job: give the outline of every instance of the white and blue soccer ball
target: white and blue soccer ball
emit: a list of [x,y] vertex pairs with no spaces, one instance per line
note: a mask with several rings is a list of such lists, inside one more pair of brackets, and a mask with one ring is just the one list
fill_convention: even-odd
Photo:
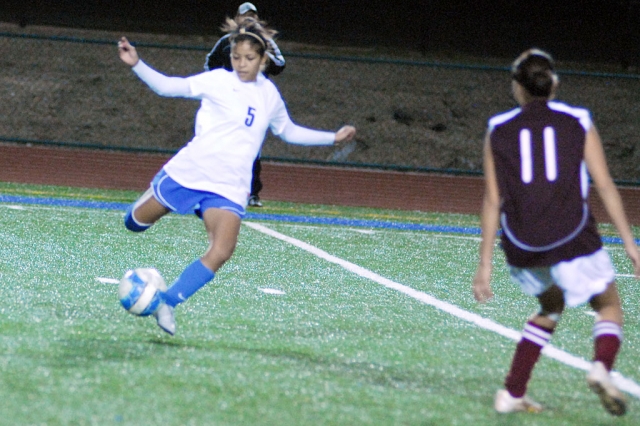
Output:
[[153,314],[163,302],[161,293],[167,290],[166,284],[160,273],[155,268],[136,268],[126,272],[122,279],[120,280],[118,293],[120,302],[126,311],[134,315],[141,316],[147,316]]

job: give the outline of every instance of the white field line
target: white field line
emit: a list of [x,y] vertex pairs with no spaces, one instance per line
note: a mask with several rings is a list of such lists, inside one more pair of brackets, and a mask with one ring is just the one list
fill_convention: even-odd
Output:
[[[401,230],[389,228],[368,229],[350,228],[344,228],[344,230],[354,232],[365,234],[369,234],[373,235],[378,233],[387,232],[412,232],[407,230]],[[429,237],[436,238],[459,239],[466,240],[481,241],[480,237],[473,236],[455,235],[442,235],[433,233]],[[282,226],[295,229],[311,229],[316,230],[319,228],[318,225],[307,225],[291,224],[284,223]]]
[[96,277],[96,279],[100,282],[104,284],[119,284],[120,280],[112,278],[102,277]]
[[[268,228],[259,224],[245,221],[243,224],[253,229],[293,245],[329,262],[336,264],[364,278],[371,280],[391,289],[398,291],[415,299],[461,319],[472,323],[480,327],[516,341],[520,341],[521,333],[476,314],[462,309],[452,304],[440,300],[425,293],[395,282],[364,268],[330,254],[316,247]],[[588,371],[592,363],[588,361],[559,349],[549,344],[544,349],[542,353],[551,358],[578,369]],[[622,390],[640,399],[640,385],[631,379],[625,377],[614,371],[612,378],[615,384]]]
[[286,294],[285,292],[277,289],[269,288],[259,288],[259,290],[267,294],[279,295],[283,295]]

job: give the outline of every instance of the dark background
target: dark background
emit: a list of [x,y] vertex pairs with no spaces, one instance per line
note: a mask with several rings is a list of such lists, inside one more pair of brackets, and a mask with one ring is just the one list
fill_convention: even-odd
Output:
[[[539,0],[493,0],[446,0],[367,1],[361,0],[255,0],[260,16],[281,32],[281,38],[293,41],[341,45],[406,47],[423,52],[457,52],[511,58],[527,47],[537,46],[548,50],[559,59],[578,61],[614,63],[626,67],[640,65],[640,0]],[[218,33],[218,27],[226,16],[233,16],[241,1],[185,0],[48,0],[4,0],[0,6],[0,20],[28,25],[45,25],[112,30],[212,35]]]

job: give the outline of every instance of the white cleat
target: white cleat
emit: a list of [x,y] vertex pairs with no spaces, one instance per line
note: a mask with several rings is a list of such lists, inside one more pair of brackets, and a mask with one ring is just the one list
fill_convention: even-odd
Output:
[[174,308],[170,306],[165,303],[163,303],[153,314],[157,321],[158,326],[164,331],[173,336],[175,333],[176,328],[176,324],[174,316]]
[[606,368],[602,362],[597,361],[593,363],[590,371],[587,376],[587,382],[591,390],[598,395],[604,408],[612,415],[617,416],[623,416],[626,412],[626,399],[620,390],[612,383],[610,375]]
[[521,412],[538,413],[543,411],[543,407],[538,403],[527,397],[526,395],[520,398],[515,398],[505,389],[501,389],[496,393],[494,407],[498,413],[508,413]]

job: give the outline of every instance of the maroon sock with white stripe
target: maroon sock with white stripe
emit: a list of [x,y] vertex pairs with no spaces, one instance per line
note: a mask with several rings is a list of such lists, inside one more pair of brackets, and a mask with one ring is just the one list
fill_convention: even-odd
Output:
[[533,369],[540,355],[542,349],[550,340],[553,330],[542,327],[530,321],[525,324],[520,342],[518,344],[512,361],[511,368],[505,380],[505,387],[513,397],[519,398],[524,396]]
[[593,329],[594,345],[594,361],[601,361],[609,372],[613,367],[614,362],[621,345],[622,339],[622,328],[617,324],[610,321],[600,321],[595,324]]

